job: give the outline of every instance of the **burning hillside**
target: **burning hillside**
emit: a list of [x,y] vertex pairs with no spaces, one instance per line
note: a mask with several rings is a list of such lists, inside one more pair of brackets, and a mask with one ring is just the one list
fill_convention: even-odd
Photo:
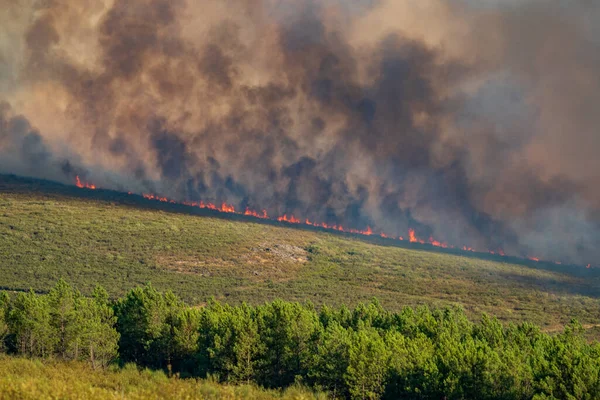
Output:
[[[209,202],[180,202],[164,197],[145,193],[141,195],[144,199],[172,204],[177,204],[211,210],[226,213],[248,216],[260,219],[268,219],[275,221],[293,224],[305,225],[340,232],[368,236],[376,235],[386,239],[405,241],[403,236],[394,237],[383,232],[374,232],[370,226],[363,230],[349,228],[345,228],[340,225],[330,225],[324,222],[314,222],[307,219],[301,220],[293,216],[285,214],[276,218],[269,218],[265,209],[260,213],[247,208],[244,212],[237,211],[233,205],[223,203],[219,206]],[[424,240],[417,237],[414,229],[410,228],[408,231],[408,242],[413,243],[425,244],[446,249],[457,249],[469,252],[475,252],[479,253],[486,252],[493,255],[506,256],[502,249],[494,250],[477,250],[471,247],[465,246],[459,247],[435,240],[431,235],[428,240]],[[79,188],[84,189],[97,190],[96,185],[89,183],[82,183],[77,175],[75,185]],[[537,262],[543,261],[540,258],[528,256],[526,259]],[[558,265],[563,263],[559,261],[552,261]],[[587,264],[586,268],[591,268],[591,264]],[[128,192],[129,196],[134,193]]]
[[18,0],[2,3],[0,46],[0,172],[48,178],[90,189],[97,187],[148,194],[149,198],[342,231],[376,235],[419,243],[582,264],[600,261],[600,123],[596,109],[600,101],[600,46],[597,25],[600,9],[588,1],[475,2],[470,0],[424,0],[419,2],[346,0],[281,2],[272,0],[126,0],[33,2]]

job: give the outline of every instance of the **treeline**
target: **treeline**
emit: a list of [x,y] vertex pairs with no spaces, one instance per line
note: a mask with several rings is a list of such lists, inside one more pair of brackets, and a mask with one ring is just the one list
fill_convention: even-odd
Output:
[[113,361],[123,363],[133,362],[140,366],[164,370],[182,377],[211,377],[227,383],[254,383],[269,388],[283,388],[297,383],[328,392],[332,397],[366,399],[600,399],[600,344],[589,344],[584,338],[582,327],[574,321],[562,333],[552,336],[528,323],[504,326],[495,319],[484,315],[478,323],[471,323],[461,309],[406,308],[399,314],[387,311],[376,301],[352,309],[323,307],[318,310],[311,305],[278,301],[254,307],[246,305],[231,306],[212,301],[204,307],[188,307],[173,293],[160,293],[150,285],[132,290],[124,297],[111,302],[103,289],[97,288],[91,298],[86,298],[62,280],[49,294],[21,293],[11,298],[6,294],[0,296],[0,341],[8,353],[40,357],[57,357],[69,360],[88,360],[95,368]]

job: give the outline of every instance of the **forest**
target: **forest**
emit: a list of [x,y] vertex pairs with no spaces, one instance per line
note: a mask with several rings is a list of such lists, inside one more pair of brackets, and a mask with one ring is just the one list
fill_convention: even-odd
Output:
[[171,292],[161,293],[150,284],[132,289],[123,298],[111,299],[103,288],[97,287],[88,298],[62,279],[46,295],[33,292],[5,293],[0,294],[0,335],[2,350],[10,356],[52,360],[87,362],[95,370],[118,366],[149,368],[179,378],[207,378],[227,384],[248,384],[269,389],[283,389],[298,385],[324,393],[333,398],[373,399],[594,399],[600,396],[600,343],[585,340],[582,326],[574,320],[559,333],[550,335],[531,323],[504,324],[484,313],[477,322],[471,322],[459,307],[432,309],[426,306],[404,308],[398,312],[387,311],[376,299],[350,309],[344,306],[337,308],[277,300],[256,306],[223,304],[213,300],[199,307],[190,307]]

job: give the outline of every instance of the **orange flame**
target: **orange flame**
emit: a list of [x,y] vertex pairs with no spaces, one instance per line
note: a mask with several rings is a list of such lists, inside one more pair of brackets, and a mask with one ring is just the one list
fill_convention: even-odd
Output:
[[96,189],[96,186],[92,184],[88,183],[82,183],[79,177],[80,176],[76,176],[76,183],[75,183],[78,188],[84,188],[94,190]]
[[169,199],[165,197],[161,197],[151,194],[142,194],[143,198],[150,200],[156,200],[162,202],[169,202]]
[[410,228],[408,234],[409,232],[409,241],[412,243],[416,243],[425,244],[425,241],[417,237],[414,229]]
[[532,261],[539,262],[540,260],[540,258],[536,257],[529,256],[526,258]]
[[268,219],[268,216],[266,210],[262,210],[262,213],[259,213],[253,210],[251,210],[247,207],[244,212],[244,215],[248,216],[252,216],[258,218],[264,219]]
[[234,206],[226,204],[227,203],[222,203],[220,210],[222,212],[231,213],[235,213],[235,210]]
[[434,237],[430,237],[429,240],[429,244],[430,244],[436,247],[447,248],[451,247],[447,244],[448,243],[438,241],[434,239],[432,238]]
[[417,241],[414,229],[410,228],[412,229],[409,229],[409,241],[412,243],[418,242]]
[[299,220],[292,215],[291,214],[289,218],[286,213],[284,215],[277,218],[278,221],[281,222],[285,222],[297,224],[300,223],[300,220]]

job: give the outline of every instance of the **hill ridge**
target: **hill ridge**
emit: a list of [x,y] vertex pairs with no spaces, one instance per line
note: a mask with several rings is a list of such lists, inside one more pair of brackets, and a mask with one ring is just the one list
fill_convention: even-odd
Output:
[[391,241],[382,238],[331,232],[320,229],[251,219],[237,214],[222,214],[209,210],[157,202],[109,190],[84,190],[47,181],[3,175],[0,182],[0,287],[16,291],[32,289],[45,292],[61,277],[89,293],[97,283],[106,287],[112,296],[121,295],[133,286],[150,281],[161,290],[172,290],[191,304],[202,304],[212,297],[231,303],[247,302],[255,304],[279,298],[292,301],[310,301],[317,305],[352,305],[376,297],[390,309],[426,304],[433,306],[460,305],[472,316],[486,312],[497,316],[504,321],[531,321],[547,328],[565,325],[574,316],[584,324],[596,324],[600,317],[600,277],[597,270],[515,260],[435,248],[428,249],[423,245]]

